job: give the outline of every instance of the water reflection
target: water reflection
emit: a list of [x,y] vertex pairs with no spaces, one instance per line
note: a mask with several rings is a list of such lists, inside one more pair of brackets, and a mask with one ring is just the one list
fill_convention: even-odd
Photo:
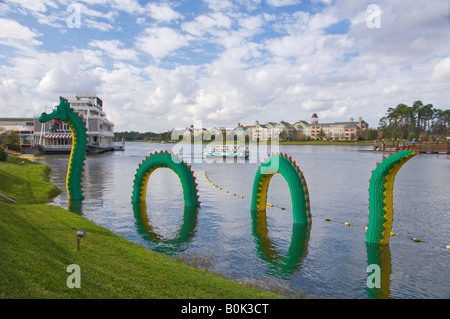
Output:
[[116,170],[109,165],[105,165],[105,161],[108,155],[106,154],[92,154],[84,167],[82,186],[82,188],[85,198],[95,199],[98,205],[104,205],[104,202],[107,198],[107,194],[109,189],[115,180]]
[[196,207],[185,206],[184,208],[183,221],[174,238],[170,239],[164,237],[158,234],[155,229],[151,224],[147,212],[147,206],[145,202],[137,203],[133,201],[133,209],[136,222],[137,232],[141,235],[143,239],[162,244],[155,248],[156,251],[163,252],[167,254],[174,254],[182,252],[187,247],[184,245],[190,242],[195,238],[197,224],[198,208]]
[[251,210],[252,222],[252,234],[254,237],[254,241],[256,244],[258,254],[261,258],[269,263],[272,274],[276,276],[285,277],[293,274],[302,269],[303,260],[307,255],[307,250],[310,232],[310,226],[303,224],[293,223],[291,241],[288,251],[284,254],[276,249],[275,245],[269,236],[267,224],[266,211],[259,211]]
[[79,200],[69,199],[68,204],[68,209],[69,211],[74,213],[80,216],[82,215],[82,210],[83,212],[82,205],[82,201],[84,200]]
[[375,264],[380,267],[380,288],[372,288],[366,287],[366,294],[369,298],[374,299],[384,299],[391,298],[390,281],[390,277],[392,272],[391,255],[389,245],[381,245],[366,243],[367,254],[367,258],[368,266]]

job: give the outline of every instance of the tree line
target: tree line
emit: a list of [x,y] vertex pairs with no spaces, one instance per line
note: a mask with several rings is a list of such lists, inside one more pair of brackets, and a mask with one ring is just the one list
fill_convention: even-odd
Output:
[[142,133],[134,131],[127,131],[123,132],[115,132],[115,141],[121,141],[122,139],[125,141],[170,141],[171,139],[171,132],[156,133],[152,132],[148,132]]
[[16,131],[10,130],[6,130],[5,128],[1,127],[0,128],[0,146],[13,151],[20,151],[20,140],[19,135]]
[[394,139],[398,139],[396,138],[411,140],[415,139],[428,140],[440,138],[442,139],[450,133],[450,109],[444,110],[436,108],[431,104],[425,104],[419,100],[409,106],[403,103],[399,104],[395,107],[389,107],[385,116],[380,119],[379,124],[379,138]]

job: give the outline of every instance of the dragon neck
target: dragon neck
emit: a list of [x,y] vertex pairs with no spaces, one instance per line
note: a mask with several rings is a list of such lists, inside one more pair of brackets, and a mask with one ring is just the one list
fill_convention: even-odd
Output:
[[69,162],[66,181],[66,185],[68,192],[69,199],[84,199],[81,184],[83,175],[87,149],[87,131],[86,126],[81,117],[71,109],[68,112],[68,117],[64,122],[70,127],[72,134],[72,147]]

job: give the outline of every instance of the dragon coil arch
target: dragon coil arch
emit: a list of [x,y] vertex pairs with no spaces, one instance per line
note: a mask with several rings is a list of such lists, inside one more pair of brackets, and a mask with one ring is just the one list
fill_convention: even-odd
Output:
[[286,154],[280,153],[272,154],[261,164],[255,175],[253,184],[251,206],[251,210],[260,211],[265,210],[267,202],[267,196],[269,184],[271,179],[276,173],[280,173],[284,178],[288,184],[290,190],[292,205],[294,223],[305,224],[311,225],[311,217],[309,193],[305,178],[302,172],[296,163],[291,157]]
[[388,157],[384,156],[382,161],[378,163],[376,169],[372,171],[371,178],[369,182],[369,221],[367,225],[366,239],[366,243],[377,244],[388,244],[389,242],[393,219],[393,193],[394,181],[397,173],[404,164],[419,152],[415,149],[402,149],[397,150],[393,153],[390,152]]
[[146,157],[138,166],[133,184],[132,203],[140,203],[145,202],[146,198],[148,180],[153,171],[162,167],[167,167],[176,173],[180,179],[183,190],[183,195],[185,206],[192,207],[199,207],[200,205],[197,186],[196,179],[190,166],[185,163],[178,155],[164,151],[153,153]]

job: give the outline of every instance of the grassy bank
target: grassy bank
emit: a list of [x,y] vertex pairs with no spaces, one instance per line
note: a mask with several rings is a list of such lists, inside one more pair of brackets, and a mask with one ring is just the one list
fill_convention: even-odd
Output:
[[48,200],[57,196],[61,191],[49,182],[49,176],[51,169],[47,166],[34,162],[28,160],[10,156],[8,162],[0,162],[0,193],[1,193],[15,200],[20,203],[29,204],[42,204],[48,202]]
[[[28,161],[11,158],[9,163],[0,162],[0,192],[16,200],[17,204],[6,203],[0,199],[0,298],[212,298],[279,298],[280,296],[265,291],[242,285],[188,266],[169,257],[152,252],[137,244],[130,242],[82,217],[55,206],[43,204],[59,193],[48,181],[49,170],[46,166]],[[80,266],[80,278],[81,288],[67,288],[67,279],[72,273],[67,271],[67,267],[72,264]],[[86,235],[81,241],[81,250],[77,250],[76,229],[85,229]]]

